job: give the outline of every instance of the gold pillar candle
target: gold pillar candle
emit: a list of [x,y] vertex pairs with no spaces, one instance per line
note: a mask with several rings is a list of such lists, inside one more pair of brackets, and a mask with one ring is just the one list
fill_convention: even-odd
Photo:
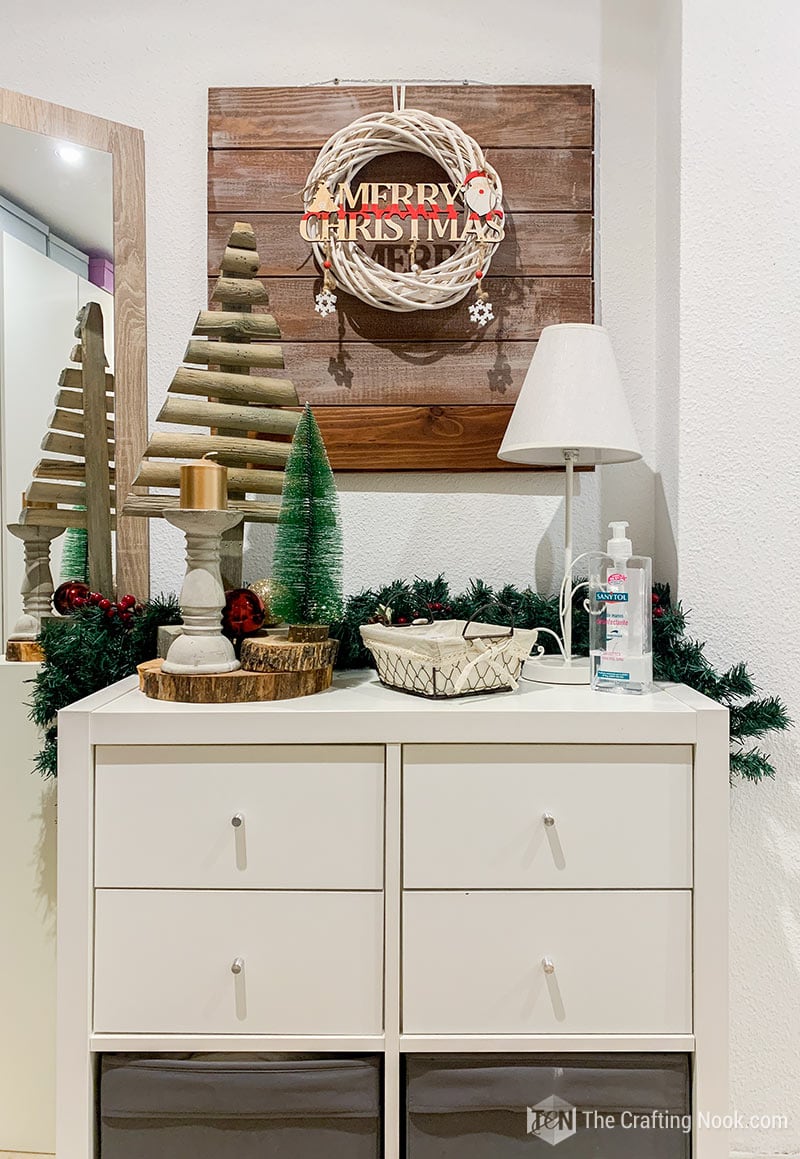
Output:
[[204,457],[194,463],[182,465],[180,469],[180,498],[179,505],[181,509],[198,510],[226,510],[228,506],[227,479],[228,473],[227,468]]

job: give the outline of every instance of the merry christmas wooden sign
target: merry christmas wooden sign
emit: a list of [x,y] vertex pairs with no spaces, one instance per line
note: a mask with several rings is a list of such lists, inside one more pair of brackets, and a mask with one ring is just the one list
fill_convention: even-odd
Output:
[[390,86],[329,86],[308,88],[215,89],[209,95],[209,277],[216,275],[232,222],[248,219],[254,226],[269,303],[254,308],[281,317],[284,358],[301,402],[311,401],[336,470],[509,470],[495,456],[542,327],[553,323],[593,321],[593,93],[589,86],[408,86],[401,104]]
[[[503,240],[503,212],[495,186],[484,171],[473,171],[467,174],[463,185],[457,188],[445,182],[396,183],[362,182],[355,186],[348,182],[339,183],[334,195],[324,181],[318,184],[308,208],[301,216],[300,235],[308,242],[335,240],[350,241],[396,242],[407,236],[415,240],[460,242],[472,235],[484,241]],[[456,200],[457,194],[463,197],[468,213],[462,214]]]

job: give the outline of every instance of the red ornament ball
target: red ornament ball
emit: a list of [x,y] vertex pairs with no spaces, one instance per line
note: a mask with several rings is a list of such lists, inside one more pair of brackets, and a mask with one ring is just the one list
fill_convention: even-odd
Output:
[[653,618],[659,618],[663,617],[664,613],[664,609],[659,606],[653,608]]
[[482,270],[477,270],[475,274],[476,279],[480,280],[481,279],[482,279],[484,275]]
[[330,269],[332,265],[331,261],[327,259],[323,261],[323,267],[326,269]]
[[656,605],[660,603],[660,598],[658,594],[654,592],[652,594],[652,601],[653,605]]
[[265,613],[264,605],[257,593],[250,589],[233,589],[227,593],[225,606],[222,615],[222,623],[225,634],[232,637],[239,637],[252,634],[260,629],[264,623]]
[[[66,581],[57,588],[53,596],[53,604],[55,611],[62,615],[69,615],[78,607],[86,603],[90,592],[88,585],[79,581]],[[83,602],[79,605],[76,602],[77,598]]]

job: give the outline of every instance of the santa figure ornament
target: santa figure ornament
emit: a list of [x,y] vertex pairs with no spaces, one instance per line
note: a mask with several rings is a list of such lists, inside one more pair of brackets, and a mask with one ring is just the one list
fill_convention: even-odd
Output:
[[462,194],[466,205],[473,215],[484,219],[494,210],[497,203],[497,194],[486,173],[480,170],[472,170],[465,178],[459,190]]
[[[459,188],[471,220],[482,219],[487,227],[499,236],[498,241],[503,235],[502,210],[499,206],[499,201],[496,189],[485,171],[481,170],[473,170],[468,173]],[[479,268],[474,275],[479,283],[475,301],[469,307],[470,320],[482,327],[495,319],[488,293],[479,285],[484,273],[483,268]]]

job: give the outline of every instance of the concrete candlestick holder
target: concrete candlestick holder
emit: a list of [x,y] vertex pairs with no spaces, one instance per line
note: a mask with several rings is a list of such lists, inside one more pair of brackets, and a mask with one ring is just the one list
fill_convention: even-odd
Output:
[[64,532],[62,527],[50,527],[16,523],[7,525],[9,532],[22,541],[24,548],[25,573],[21,589],[23,611],[9,637],[9,641],[34,641],[40,634],[42,619],[52,614],[52,599],[54,587],[50,566],[50,542]]
[[177,674],[211,674],[237,671],[240,666],[231,643],[221,632],[221,613],[226,600],[220,572],[221,535],[242,520],[242,513],[225,510],[178,509],[164,512],[167,521],[185,532],[187,547],[187,569],[180,596],[181,607],[184,624],[182,634],[173,641],[163,663],[163,672]]

